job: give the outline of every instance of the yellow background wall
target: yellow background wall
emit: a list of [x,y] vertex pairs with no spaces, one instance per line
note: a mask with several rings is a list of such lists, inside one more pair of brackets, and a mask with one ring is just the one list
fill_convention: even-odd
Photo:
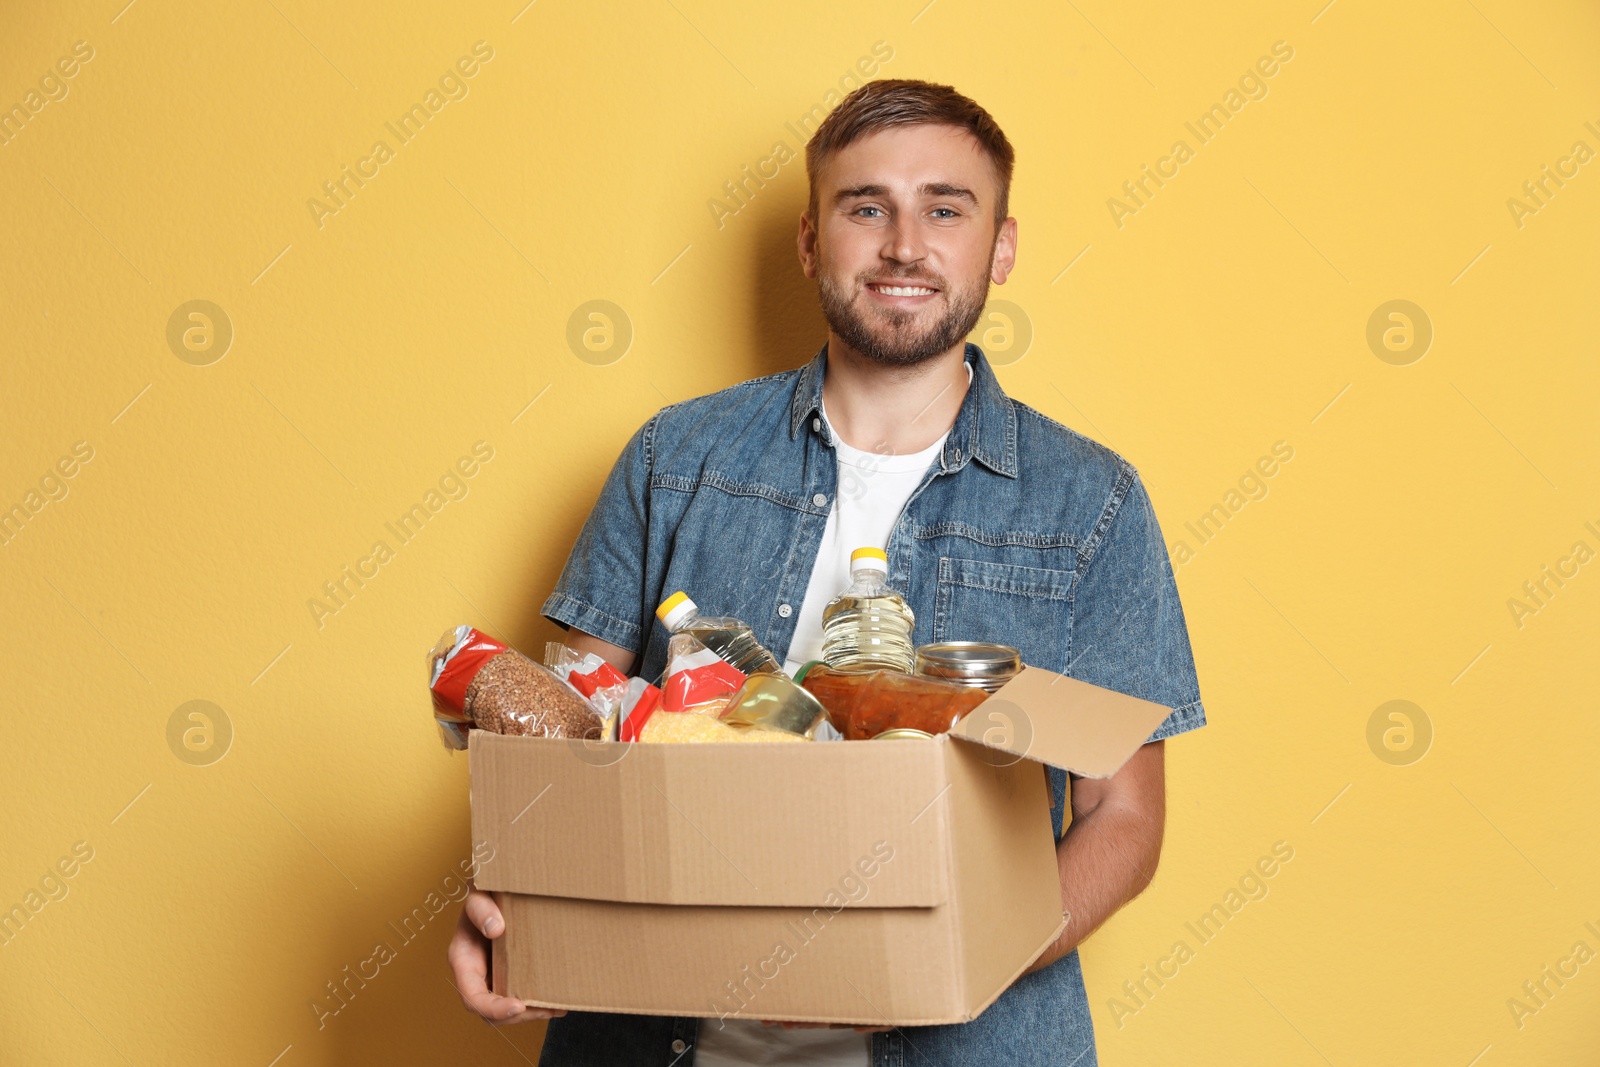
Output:
[[[1178,567],[1211,725],[1171,743],[1169,835],[1158,880],[1082,952],[1105,1064],[1579,1064],[1600,1044],[1600,912],[1593,668],[1600,595],[1594,296],[1600,268],[1600,17],[1592,5],[1467,2],[1198,5],[834,3],[771,11],[711,0],[481,2],[340,10],[299,0],[236,4],[101,1],[7,6],[0,35],[0,107],[20,103],[80,40],[93,56],[0,147],[3,368],[0,507],[40,505],[0,550],[6,616],[0,908],[61,891],[0,948],[1,1060],[18,1063],[520,1063],[537,1057],[539,1025],[494,1032],[462,1013],[442,960],[454,905],[406,944],[390,925],[443,891],[468,853],[465,761],[440,749],[423,689],[422,655],[446,626],[466,620],[530,649],[554,633],[536,612],[625,437],[661,405],[804,362],[825,336],[793,247],[806,184],[795,124],[880,44],[876,75],[949,81],[991,109],[1016,145],[1020,261],[986,337],[1010,393],[1124,453],[1147,478]],[[1279,42],[1293,54],[1208,144],[1185,130]],[[493,451],[416,536],[405,545],[386,530],[479,442]],[[569,347],[568,318],[590,300],[612,301],[632,328],[626,354]],[[408,143],[387,130],[481,40],[493,53]],[[1410,301],[1432,327],[1429,347],[1368,345],[1368,319],[1393,300]],[[314,1002],[385,939],[397,957],[320,1029]],[[307,605],[382,539],[393,553],[336,613]],[[1142,205],[1121,191],[1183,139],[1194,154]],[[340,207],[322,192],[382,140],[392,151]],[[709,205],[746,165],[778,173],[742,204]],[[1174,976],[1134,1000],[1122,986],[1171,961],[1178,941],[1190,949]],[[1568,958],[1578,974],[1534,1001],[1522,986]],[[180,336],[197,299],[233,337]],[[1540,205],[1522,190],[1548,164],[1572,175]],[[1230,902],[1237,911],[1207,944],[1184,925]],[[1259,883],[1245,877],[1281,841],[1294,857]],[[1281,441],[1293,454],[1267,480],[1245,477]],[[1221,504],[1208,542],[1185,529]]]

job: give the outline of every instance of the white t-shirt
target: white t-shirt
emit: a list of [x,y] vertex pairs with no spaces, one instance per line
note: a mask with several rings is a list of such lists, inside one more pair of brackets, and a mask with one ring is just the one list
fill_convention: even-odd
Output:
[[[784,666],[791,677],[805,662],[822,658],[822,613],[826,603],[850,584],[849,557],[854,548],[884,547],[907,501],[942,451],[949,430],[931,445],[915,454],[889,455],[860,450],[843,442],[831,429],[838,462],[836,501],[828,516]],[[970,381],[972,364],[965,365]]]
[[[949,431],[915,455],[888,455],[858,450],[832,434],[839,467],[836,500],[828,516],[783,669],[792,676],[807,661],[821,658],[822,612],[828,601],[849,585],[849,555],[856,547],[885,547],[904,506],[942,450]],[[870,1067],[871,1034],[847,1028],[807,1028],[786,1030],[779,1026],[763,1027],[758,1018],[703,1019],[694,1058],[697,1067],[767,1067],[771,1065],[806,1064],[821,1067]]]

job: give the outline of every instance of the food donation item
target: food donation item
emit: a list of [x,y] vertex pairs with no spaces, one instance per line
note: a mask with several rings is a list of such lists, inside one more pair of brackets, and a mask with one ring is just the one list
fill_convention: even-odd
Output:
[[947,732],[966,714],[989,697],[986,691],[948,681],[881,670],[862,672],[840,672],[820,663],[809,665],[801,672],[802,685],[822,702],[831,725],[848,741],[871,739],[888,730],[909,728],[931,734]]
[[919,646],[916,650],[914,668],[917,675],[946,680],[992,692],[996,691],[1018,673],[1022,666],[1018,650],[1007,645],[965,641],[950,641]]
[[925,731],[907,727],[896,727],[873,736],[873,740],[900,740],[907,739],[930,740],[935,736]]
[[618,740],[628,742],[639,740],[640,730],[659,706],[662,695],[660,688],[646,682],[642,677],[629,678],[623,701],[618,731]]
[[575,689],[587,702],[602,721],[601,739],[616,740],[618,723],[629,684],[628,677],[594,652],[580,653],[559,642],[546,642],[544,664]]
[[773,655],[756,641],[750,626],[738,618],[701,615],[697,606],[684,592],[678,591],[663,601],[656,611],[657,616],[668,629],[676,634],[689,634],[725,661],[747,675],[756,673],[783,674],[781,665]]
[[466,748],[466,730],[472,726],[507,735],[601,739],[604,723],[581,695],[556,674],[506,645],[465,624],[446,632],[429,653],[430,683],[435,716],[447,748]]
[[720,716],[724,722],[785,732],[812,740],[818,727],[825,717],[825,710],[817,698],[785,675],[755,674],[750,676],[735,694]]
[[806,736],[786,731],[757,726],[751,727],[732,726],[717,717],[727,705],[727,698],[720,698],[714,702],[677,713],[661,710],[649,717],[637,739],[642,742],[768,742],[807,741]]
[[[640,742],[778,741],[809,739],[808,733],[774,728],[763,721],[766,713],[783,709],[758,703],[741,715],[738,725],[723,721],[724,714],[741,699],[751,681],[790,683],[786,676],[760,674],[747,677],[687,633],[676,633],[670,640],[660,707],[632,728]],[[814,714],[809,725],[813,730],[821,715]],[[759,692],[770,692],[764,684],[757,687]],[[793,712],[783,721],[793,724]],[[630,725],[638,717],[629,715]],[[803,698],[815,700],[802,692]]]
[[743,685],[747,676],[707,648],[694,635],[676,634],[669,640],[667,662],[662,688],[662,708],[669,712],[681,712],[731,695]]
[[823,610],[822,657],[830,668],[841,671],[891,670],[906,674],[912,673],[914,614],[902,596],[886,586],[888,567],[886,552],[876,547],[862,547],[852,551],[849,565],[851,580],[849,587],[829,601]]

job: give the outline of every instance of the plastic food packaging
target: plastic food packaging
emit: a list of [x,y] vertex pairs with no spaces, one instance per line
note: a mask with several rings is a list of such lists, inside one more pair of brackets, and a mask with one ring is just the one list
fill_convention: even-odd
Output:
[[544,664],[575,689],[587,702],[602,721],[601,739],[616,740],[618,724],[629,683],[628,677],[595,653],[580,653],[559,642],[548,642],[545,647]]
[[659,710],[646,721],[638,738],[641,742],[675,742],[682,743],[725,742],[754,743],[807,741],[805,736],[787,731],[760,726],[735,726],[723,721],[720,717],[731,697],[721,697],[683,712]]
[[827,603],[823,610],[822,658],[831,669],[847,671],[889,670],[912,674],[914,651],[912,640],[915,622],[914,614],[901,595],[887,586],[888,563],[886,553],[878,547],[864,547],[853,550],[849,561],[850,585]]
[[747,676],[706,647],[695,636],[680,632],[670,639],[665,677],[662,687],[662,708],[669,712],[680,712],[736,692],[744,683]]
[[579,692],[552,671],[476,629],[463,625],[446,632],[428,655],[433,710],[447,748],[465,749],[467,729],[474,727],[509,735],[601,739],[605,724]]
[[659,708],[662,694],[658,687],[647,682],[641,677],[629,678],[623,700],[618,731],[618,740],[626,742],[637,741],[644,726]]
[[808,740],[803,734],[770,728],[765,725],[733,725],[721,719],[746,684],[746,676],[687,633],[677,633],[669,642],[667,666],[659,708],[636,723],[637,712],[628,715],[626,725],[636,740],[643,742],[762,742]]
[[820,662],[810,664],[801,672],[802,686],[822,702],[829,722],[847,741],[871,739],[887,730],[909,728],[932,734],[948,732],[961,718],[990,696],[985,690],[936,679],[883,670],[864,672],[840,672]]
[[700,613],[697,604],[680,590],[658,605],[656,615],[673,634],[687,634],[744,674],[766,673],[783,674],[782,666],[770,652],[757,642],[750,626],[742,620],[731,617],[706,616]]

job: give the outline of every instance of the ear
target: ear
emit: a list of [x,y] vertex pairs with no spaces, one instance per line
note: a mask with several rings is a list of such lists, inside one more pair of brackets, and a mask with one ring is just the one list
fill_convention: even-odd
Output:
[[995,253],[990,278],[995,285],[1003,285],[1015,265],[1017,246],[1017,223],[1015,217],[1008,217],[1001,225],[997,235]]
[[805,276],[810,279],[816,279],[818,268],[818,233],[808,212],[802,212],[800,216],[797,243],[798,256]]

